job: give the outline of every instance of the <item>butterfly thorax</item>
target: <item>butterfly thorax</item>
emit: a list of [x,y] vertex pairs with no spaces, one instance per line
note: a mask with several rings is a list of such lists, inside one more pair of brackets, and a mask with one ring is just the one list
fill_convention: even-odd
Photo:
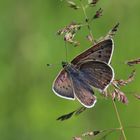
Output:
[[76,69],[74,65],[67,62],[62,62],[62,65],[66,72],[71,75],[72,74],[73,75],[77,75],[79,73],[78,69]]

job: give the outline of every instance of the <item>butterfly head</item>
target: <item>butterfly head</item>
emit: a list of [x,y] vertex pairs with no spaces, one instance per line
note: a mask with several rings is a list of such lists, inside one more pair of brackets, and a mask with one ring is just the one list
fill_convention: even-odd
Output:
[[62,66],[63,68],[68,65],[68,62],[62,61]]

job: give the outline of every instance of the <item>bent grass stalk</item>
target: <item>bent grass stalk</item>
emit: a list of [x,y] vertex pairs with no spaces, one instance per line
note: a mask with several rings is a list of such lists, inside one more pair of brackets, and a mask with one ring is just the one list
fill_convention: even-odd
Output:
[[[116,104],[114,100],[112,99],[113,106],[116,114],[116,116],[118,120],[120,126],[120,130],[122,134],[124,140],[127,140],[124,130],[124,128],[122,124],[118,110]],[[93,44],[94,42],[94,40],[92,31],[90,26],[88,17],[86,11],[85,7],[82,3],[81,0],[80,1],[81,7],[83,11],[85,17],[85,21],[86,21],[89,32],[93,40]],[[111,94],[111,93],[110,92],[110,94]]]

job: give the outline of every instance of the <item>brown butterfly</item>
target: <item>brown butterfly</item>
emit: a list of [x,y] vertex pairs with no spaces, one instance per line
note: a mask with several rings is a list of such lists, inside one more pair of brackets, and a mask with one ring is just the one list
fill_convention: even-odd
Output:
[[66,99],[75,100],[75,98],[84,106],[88,108],[90,108],[94,106],[96,102],[96,96],[94,96],[94,94],[93,87],[98,89],[102,92],[106,90],[106,89],[113,80],[114,78],[114,73],[113,69],[110,65],[110,63],[112,56],[114,48],[114,44],[112,39],[106,39],[93,46],[76,57],[70,62],[72,63],[62,62],[62,64],[63,68],[58,75],[53,84],[52,88],[55,94],[61,97]]

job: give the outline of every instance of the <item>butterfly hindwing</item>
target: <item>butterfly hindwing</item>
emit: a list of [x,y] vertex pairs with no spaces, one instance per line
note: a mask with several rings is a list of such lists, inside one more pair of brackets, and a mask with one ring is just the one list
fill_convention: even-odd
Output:
[[102,61],[106,63],[110,63],[110,62],[112,55],[114,47],[113,42],[113,40],[112,39],[108,39],[103,41],[102,41],[93,46],[79,55],[75,58],[73,59],[71,63],[75,65],[77,65],[84,61],[91,60],[93,60]]
[[80,75],[77,76],[72,74],[71,77],[73,85],[73,88],[75,96],[81,104],[88,108],[90,108],[94,106],[96,102],[96,97],[92,94],[94,94],[93,90],[90,85],[85,82]]
[[74,100],[75,99],[74,96],[72,85],[70,78],[65,70],[64,70],[60,71],[60,72],[54,82],[52,88],[55,94],[63,98]]
[[88,82],[86,83],[88,83],[94,87],[99,89],[103,91],[104,90],[106,89],[113,79],[114,77],[114,73],[112,67],[107,64],[103,62],[99,61],[86,61],[85,63],[83,62],[84,63],[80,65],[80,67],[79,71],[83,73],[82,74],[84,75],[84,80]]

